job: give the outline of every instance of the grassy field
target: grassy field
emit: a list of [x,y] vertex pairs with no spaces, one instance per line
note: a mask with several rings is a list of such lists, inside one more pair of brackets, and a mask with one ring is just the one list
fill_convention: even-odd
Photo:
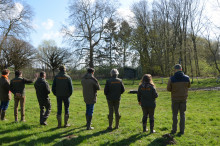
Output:
[[[98,102],[95,104],[94,117],[92,122],[95,129],[90,131],[85,130],[85,104],[83,100],[81,86],[79,81],[73,81],[74,87],[74,92],[71,97],[70,110],[70,121],[71,127],[57,129],[56,110],[56,99],[54,95],[50,94],[50,98],[52,103],[52,111],[48,121],[49,126],[43,126],[39,125],[39,107],[33,85],[26,86],[26,123],[14,123],[13,105],[14,101],[12,100],[6,114],[7,121],[0,121],[0,145],[121,145],[164,145],[162,135],[171,132],[172,119],[170,93],[165,91],[166,84],[161,84],[161,78],[159,78],[154,80],[159,92],[159,96],[157,100],[157,105],[155,113],[155,134],[145,133],[142,132],[142,123],[141,125],[142,112],[140,107],[137,103],[137,98],[135,94],[129,94],[128,91],[132,89],[137,89],[139,81],[135,81],[133,85],[129,85],[133,81],[125,80],[126,91],[122,96],[120,111],[122,118],[120,122],[120,128],[117,130],[107,131],[108,123],[107,117],[108,111],[107,103],[103,91],[105,81],[101,80],[102,88],[98,93]],[[187,103],[186,120],[186,125],[185,134],[181,136],[175,135],[175,140],[178,145],[220,145],[220,91],[190,91]],[[196,82],[192,85],[192,88],[211,87],[220,86],[220,84],[216,83],[216,79],[201,79],[200,83]],[[166,83],[168,79],[166,77],[163,82]]]

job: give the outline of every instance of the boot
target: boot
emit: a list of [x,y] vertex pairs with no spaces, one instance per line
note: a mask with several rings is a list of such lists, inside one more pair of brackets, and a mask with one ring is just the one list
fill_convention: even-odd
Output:
[[0,108],[0,120],[1,118],[2,108],[1,110]]
[[19,122],[18,121],[18,117],[15,117],[15,123]]
[[154,120],[151,120],[150,118],[150,131],[151,133],[155,133],[156,131],[154,129]]
[[109,115],[108,114],[109,126],[107,129],[110,130],[114,129],[112,128],[113,118],[113,117]]
[[58,124],[57,128],[61,128],[61,115],[57,115]]
[[67,113],[64,117],[64,127],[70,127],[70,124],[68,124],[69,115]]
[[146,128],[147,124],[147,117],[143,117],[142,121],[143,127],[143,132],[147,132],[149,130]]
[[93,130],[94,128],[95,127],[91,127],[92,116],[87,116],[87,130]]
[[5,112],[7,111],[2,110],[1,113],[1,120],[5,120]]
[[116,115],[116,117],[115,129],[118,129],[119,127],[119,121],[121,117],[119,114],[117,117]]
[[26,122],[25,117],[26,116],[21,116],[21,122]]

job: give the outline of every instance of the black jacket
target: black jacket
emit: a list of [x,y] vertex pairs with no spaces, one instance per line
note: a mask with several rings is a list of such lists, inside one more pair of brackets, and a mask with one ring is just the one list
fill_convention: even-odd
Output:
[[50,92],[50,88],[48,82],[43,78],[38,78],[34,85],[36,91],[37,97],[40,101],[41,100],[48,99],[49,97]]

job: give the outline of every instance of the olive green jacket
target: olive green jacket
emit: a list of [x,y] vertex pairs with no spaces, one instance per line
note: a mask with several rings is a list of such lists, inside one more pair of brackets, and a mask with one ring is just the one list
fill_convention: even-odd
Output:
[[0,101],[9,101],[11,99],[11,95],[9,89],[10,91],[10,86],[9,82],[6,78],[2,77],[0,79]]
[[36,92],[38,100],[43,102],[44,100],[49,98],[50,90],[50,88],[48,82],[43,78],[38,78],[34,85]]

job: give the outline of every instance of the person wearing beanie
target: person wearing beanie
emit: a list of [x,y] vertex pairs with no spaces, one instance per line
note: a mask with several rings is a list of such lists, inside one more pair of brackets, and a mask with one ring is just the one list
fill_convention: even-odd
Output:
[[183,73],[182,68],[183,67],[179,64],[176,64],[174,67],[175,74],[171,77],[170,78],[167,85],[167,90],[171,92],[172,105],[171,109],[172,107],[173,122],[172,127],[171,134],[175,134],[177,130],[177,126],[178,120],[177,115],[178,117],[178,112],[180,112],[180,134],[184,134],[185,126],[185,116],[186,106],[188,94],[188,89],[191,86],[189,77]]
[[62,102],[64,102],[65,111],[64,120],[64,127],[69,127],[70,125],[69,123],[68,125],[69,113],[70,95],[71,96],[73,92],[72,78],[66,73],[66,69],[63,65],[59,67],[60,72],[56,75],[53,81],[52,87],[52,91],[55,96],[56,96],[57,100],[57,114],[58,128],[60,128],[62,124],[61,113],[62,115]]
[[95,70],[93,68],[89,68],[88,67],[87,72],[83,77],[81,81],[81,82],[83,89],[83,93],[84,101],[86,104],[86,122],[87,130],[93,130],[94,128],[95,127],[91,127],[91,123],[93,115],[94,107],[95,102],[96,104],[97,98],[97,90],[100,90],[100,86],[98,81],[94,76]]
[[110,73],[111,77],[111,78],[107,80],[105,85],[104,92],[104,93],[106,96],[109,109],[109,113],[108,117],[109,123],[109,127],[106,129],[111,130],[112,130],[113,117],[113,113],[115,110],[115,128],[118,129],[119,127],[119,121],[121,117],[120,112],[119,114],[119,109],[121,97],[121,94],[123,94],[125,90],[124,85],[121,79],[118,78],[119,73],[117,69],[112,69]]
[[11,91],[14,95],[14,112],[15,122],[18,122],[18,106],[20,101],[21,111],[21,121],[24,122],[25,122],[25,102],[26,98],[25,93],[25,84],[30,84],[36,81],[37,77],[37,76],[32,80],[27,79],[22,77],[22,72],[20,70],[16,70],[15,73],[15,78],[11,80],[10,85],[10,89]]
[[7,108],[8,108],[9,102],[11,100],[10,87],[10,83],[8,77],[10,73],[10,70],[6,69],[5,68],[2,72],[2,75],[0,79],[0,104],[1,102],[0,107],[0,118],[1,120],[5,120],[5,116]]

